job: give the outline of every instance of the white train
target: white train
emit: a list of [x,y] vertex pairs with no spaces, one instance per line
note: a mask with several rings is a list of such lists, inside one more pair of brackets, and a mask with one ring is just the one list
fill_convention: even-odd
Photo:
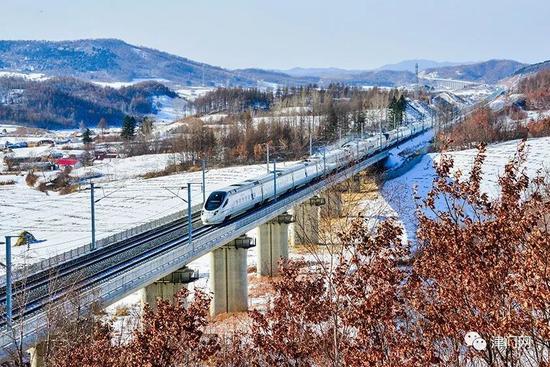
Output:
[[273,173],[267,174],[257,179],[249,180],[212,192],[206,201],[201,213],[201,219],[204,224],[217,224],[243,213],[270,200],[298,187],[304,186],[321,175],[332,172],[377,151],[385,146],[393,143],[414,131],[419,131],[417,126],[412,126],[399,131],[395,130],[386,133],[382,138],[378,135],[368,138],[349,142],[337,149],[321,154],[315,154],[308,159],[286,168],[276,170],[276,185]]

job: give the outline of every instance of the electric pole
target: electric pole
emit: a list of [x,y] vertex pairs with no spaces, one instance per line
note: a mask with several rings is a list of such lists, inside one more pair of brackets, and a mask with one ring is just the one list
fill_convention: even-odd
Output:
[[269,167],[270,161],[270,147],[269,143],[266,143],[266,165],[267,173],[271,172],[270,171]]
[[95,230],[96,232],[95,225],[95,204],[94,191],[94,187],[95,187],[93,182],[90,182],[91,193],[90,197],[91,201],[90,200],[91,212],[91,234],[92,240],[91,245],[91,249],[93,252],[96,248],[96,235]]
[[206,159],[202,159],[201,163],[202,173],[202,199],[203,206],[204,206],[206,199],[206,184],[205,177],[206,163]]
[[188,217],[188,242],[191,247],[192,245],[192,216],[191,195],[191,183],[187,183],[187,187],[188,195],[187,199],[188,209],[187,213]]
[[276,163],[276,159],[274,159],[273,162],[273,170],[274,188],[274,201],[278,200],[277,199],[277,180]]
[[12,322],[12,277],[12,267],[11,244],[11,236],[6,236],[5,239],[6,272],[6,321],[8,328],[11,328]]

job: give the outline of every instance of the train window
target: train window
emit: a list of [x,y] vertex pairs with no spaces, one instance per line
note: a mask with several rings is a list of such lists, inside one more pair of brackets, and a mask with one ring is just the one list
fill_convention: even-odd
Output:
[[228,203],[228,199],[226,199],[222,207],[225,207]]
[[205,209],[210,211],[216,209],[220,207],[227,194],[226,193],[226,192],[219,191],[215,191],[210,194],[205,204]]

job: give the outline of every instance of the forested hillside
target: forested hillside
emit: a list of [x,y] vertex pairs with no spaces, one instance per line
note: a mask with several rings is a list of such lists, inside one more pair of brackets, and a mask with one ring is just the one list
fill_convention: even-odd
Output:
[[162,96],[177,97],[175,93],[165,86],[157,82],[144,82],[118,89],[100,86],[72,78],[56,78],[40,81],[12,77],[10,78],[0,78],[0,123],[15,123],[19,125],[46,128],[71,128],[78,127],[82,121],[89,126],[95,126],[102,117],[106,119],[110,126],[119,126],[127,113],[138,116],[154,112],[153,96]]

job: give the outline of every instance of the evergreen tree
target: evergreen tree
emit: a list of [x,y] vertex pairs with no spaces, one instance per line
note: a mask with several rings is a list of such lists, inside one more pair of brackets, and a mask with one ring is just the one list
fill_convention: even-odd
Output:
[[92,143],[91,132],[89,128],[86,128],[83,133],[82,138],[83,143],[87,145],[88,144]]
[[400,123],[403,122],[404,117],[406,109],[407,103],[406,99],[405,98],[402,94],[397,102],[398,116],[398,120]]
[[133,140],[135,136],[135,130],[137,123],[136,119],[132,116],[126,115],[124,118],[123,123],[122,130],[120,135],[123,140]]

